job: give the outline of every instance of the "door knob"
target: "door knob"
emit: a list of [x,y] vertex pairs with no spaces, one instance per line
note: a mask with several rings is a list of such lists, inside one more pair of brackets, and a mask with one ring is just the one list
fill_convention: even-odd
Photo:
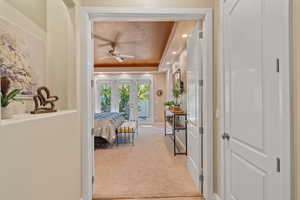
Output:
[[224,140],[228,140],[229,142],[230,138],[230,135],[228,133],[224,133],[222,136],[223,141]]

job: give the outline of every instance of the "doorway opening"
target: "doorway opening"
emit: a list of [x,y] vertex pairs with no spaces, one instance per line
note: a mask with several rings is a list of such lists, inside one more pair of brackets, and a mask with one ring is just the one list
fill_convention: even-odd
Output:
[[[179,181],[167,195],[164,190],[159,193],[149,193],[149,190],[157,191],[156,181],[148,182],[146,176],[140,181],[150,183],[146,186],[141,184],[129,185],[124,182],[134,178],[140,179],[139,175],[147,174],[147,168],[153,164],[152,168],[161,164],[167,160],[171,161],[163,167],[156,170],[162,169],[161,174],[154,174],[155,178],[162,177],[163,187],[169,185],[164,178],[180,176],[172,166],[178,159],[166,152],[167,157],[163,158],[157,149],[168,152],[168,146],[172,147],[173,143],[162,147],[160,143],[156,146],[147,142],[156,137],[148,132],[162,132],[158,138],[165,138],[162,124],[152,124],[162,112],[164,121],[168,117],[163,109],[155,110],[156,104],[164,104],[154,99],[165,95],[168,102],[176,100],[174,109],[177,105],[177,97],[173,99],[175,89],[184,90],[186,94],[185,98],[180,97],[186,117],[183,122],[187,131],[187,139],[183,142],[187,143],[187,158],[176,162],[183,162],[183,166],[187,165],[186,169],[197,192],[201,193],[206,198],[212,197],[212,15],[210,9],[134,9],[84,8],[82,12],[82,21],[84,25],[82,31],[83,60],[82,77],[82,85],[85,98],[82,98],[82,110],[85,111],[82,122],[84,127],[83,131],[84,143],[83,160],[84,198],[91,200],[93,197],[93,192],[99,189],[100,193],[94,196],[98,198],[160,198],[168,197],[193,198],[198,195],[190,193],[176,193],[177,187],[187,183]],[[94,25],[101,22],[118,23],[156,23],[170,22],[175,23],[190,21],[197,21],[191,32],[181,35],[186,41],[186,49],[178,51],[173,50],[169,53],[165,50],[159,60],[158,66],[153,71],[153,65],[137,67],[132,63],[119,69],[112,69],[111,63],[95,63],[98,53],[94,50],[100,45],[95,42],[96,38],[101,40],[103,46],[107,45],[110,50],[106,51],[107,55],[119,65],[129,60],[134,60],[135,55],[122,55],[121,49],[112,39],[96,34]],[[122,116],[126,122],[134,123],[136,127],[114,127],[116,132],[107,137],[113,141],[108,150],[94,151],[95,137],[98,129],[98,118],[105,118],[112,113]],[[115,186],[114,180],[120,181],[119,177],[112,178],[117,172],[123,179],[123,187],[116,187],[110,194],[117,192],[120,196],[110,196],[102,189],[106,188],[103,176],[97,177],[97,169],[95,175],[95,165],[100,166],[105,175],[109,174],[109,180]],[[127,140],[128,134],[124,137],[124,132],[128,133],[135,128],[137,133],[133,148],[127,145],[115,147],[115,142],[117,145]],[[179,69],[180,76],[176,75],[178,71],[178,63],[169,60],[170,54],[188,63],[186,71]],[[137,156],[133,151],[140,153],[149,145],[149,151],[141,155],[138,162],[129,161],[127,156]],[[163,170],[171,168],[172,175],[163,177]],[[174,150],[177,130],[171,134],[172,140],[166,140],[170,143],[174,140]],[[129,189],[143,193],[133,196],[128,194]],[[122,162],[113,163],[108,161],[119,156]],[[108,159],[98,161],[94,159],[97,154]],[[166,78],[162,85],[157,84],[161,77]],[[178,41],[172,31],[170,37],[173,41]],[[110,173],[114,165],[119,165],[114,169],[118,169],[116,173]],[[164,49],[171,49],[170,39]],[[173,128],[178,127],[175,121],[178,117],[174,116],[172,124],[176,124]],[[113,38],[124,38],[117,32]],[[155,86],[158,85],[167,88],[164,90]],[[87,134],[87,130],[91,130],[92,134]],[[102,70],[96,70],[95,65]],[[124,154],[117,152],[123,150]],[[167,175],[171,171],[165,171]],[[144,191],[146,187],[151,189]],[[132,36],[128,38],[137,39]],[[184,73],[186,80],[182,77]],[[142,163],[147,165],[141,167]],[[193,115],[188,114],[193,111]],[[133,169],[138,169],[132,173]],[[141,149],[135,150],[141,146]],[[148,162],[152,158],[152,162]]]

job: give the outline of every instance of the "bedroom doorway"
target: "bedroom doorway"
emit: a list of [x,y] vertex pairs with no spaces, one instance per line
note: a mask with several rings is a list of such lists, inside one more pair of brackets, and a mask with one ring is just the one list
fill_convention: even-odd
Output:
[[[204,127],[203,132],[208,134],[203,135],[204,146],[203,161],[203,176],[200,177],[200,174],[193,174],[199,178],[203,177],[203,195],[206,199],[212,197],[213,190],[212,189],[212,14],[211,9],[130,9],[116,8],[112,9],[106,8],[82,8],[82,22],[83,26],[82,31],[83,60],[82,79],[83,94],[81,103],[83,112],[83,134],[93,129],[94,108],[90,105],[93,100],[90,82],[93,80],[93,71],[94,63],[91,61],[93,57],[92,48],[93,50],[93,38],[89,37],[92,35],[92,22],[97,21],[162,21],[160,22],[169,21],[192,20],[201,21],[203,29],[197,36],[206,38],[203,47],[206,52],[202,55],[207,59],[203,70],[203,88],[204,98],[202,103],[205,107],[203,118]],[[93,134],[84,134],[83,149],[83,177],[84,181],[83,188],[86,200],[91,200],[93,196],[93,183],[95,179],[93,175],[94,168],[93,153],[93,147],[94,141]],[[151,114],[151,101],[135,98],[135,104],[136,108],[131,111],[126,111],[125,107],[130,107],[130,103],[132,103],[132,99],[126,100],[124,106],[120,106],[120,95],[114,94],[119,96],[118,107],[118,111],[123,111],[127,112],[127,118],[130,119],[132,111],[136,113],[137,118],[147,120]],[[134,90],[131,83],[126,81],[118,85],[117,89],[127,89],[130,93]],[[103,109],[99,106],[101,110],[112,110],[114,107],[113,99],[104,103]],[[141,81],[137,83],[136,92],[139,88],[143,89],[148,87],[149,82]],[[111,92],[111,99],[114,98],[113,90],[114,86],[109,87],[108,83],[104,88]],[[128,175],[124,167],[123,175]],[[143,161],[134,165],[143,164]],[[147,154],[143,158],[148,159]],[[158,161],[157,166],[162,163]],[[146,91],[148,94],[152,92]],[[100,92],[100,96],[104,96]],[[176,173],[171,176],[176,176]]]

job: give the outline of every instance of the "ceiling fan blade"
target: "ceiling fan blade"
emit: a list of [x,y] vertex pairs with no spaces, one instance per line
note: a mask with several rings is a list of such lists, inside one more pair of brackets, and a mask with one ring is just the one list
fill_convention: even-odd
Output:
[[114,42],[112,41],[111,40],[95,34],[93,34],[93,37],[99,40],[105,41],[110,43]]
[[114,57],[109,56],[111,57],[106,56],[108,57],[103,57],[98,59],[101,60],[112,59]]
[[139,42],[140,41],[125,41],[121,42],[116,43],[118,44],[135,44]]
[[135,56],[131,55],[120,55],[120,57],[127,58],[135,58]]
[[118,56],[114,56],[114,57],[117,61],[121,63],[124,62],[124,59]]
[[118,43],[119,40],[121,35],[119,31],[118,33],[117,31],[114,42],[117,43]]
[[111,43],[106,43],[104,44],[100,44],[96,46],[100,47],[111,46]]

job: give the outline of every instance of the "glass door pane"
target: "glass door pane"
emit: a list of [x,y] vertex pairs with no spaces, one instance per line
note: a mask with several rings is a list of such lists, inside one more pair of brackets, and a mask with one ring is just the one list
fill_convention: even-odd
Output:
[[139,121],[150,121],[151,119],[151,106],[150,97],[151,81],[149,80],[139,80],[137,86],[137,116]]
[[100,110],[101,114],[103,112],[111,112],[111,107],[112,93],[112,89],[110,84],[106,83],[102,83],[101,85],[100,83]]
[[124,113],[124,117],[128,120],[130,119],[130,100],[131,88],[130,83],[120,83],[118,87],[118,91],[119,105],[119,111],[120,113]]

